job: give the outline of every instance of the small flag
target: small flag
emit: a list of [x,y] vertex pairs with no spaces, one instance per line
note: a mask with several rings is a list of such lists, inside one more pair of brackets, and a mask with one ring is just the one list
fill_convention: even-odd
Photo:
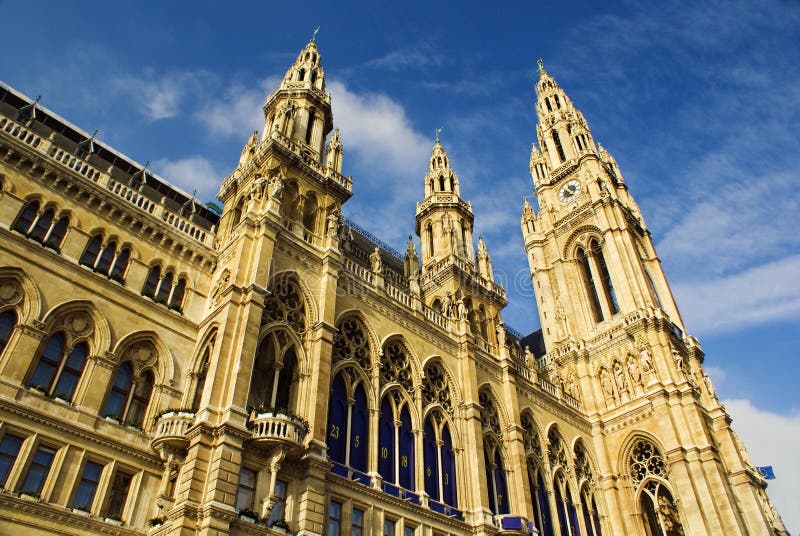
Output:
[[764,479],[771,480],[775,479],[774,471],[772,466],[765,466],[761,467],[757,467],[757,469]]

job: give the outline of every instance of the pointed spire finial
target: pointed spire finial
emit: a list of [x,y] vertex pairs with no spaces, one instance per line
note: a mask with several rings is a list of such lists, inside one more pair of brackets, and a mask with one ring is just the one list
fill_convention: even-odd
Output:
[[537,61],[539,75],[544,74],[545,71],[544,68],[543,60],[540,56]]
[[316,43],[316,36],[320,29],[320,26],[318,26],[313,32],[312,37],[310,41],[312,43]]
[[435,144],[439,144],[440,142],[440,135],[443,130],[443,126],[436,129],[435,130]]

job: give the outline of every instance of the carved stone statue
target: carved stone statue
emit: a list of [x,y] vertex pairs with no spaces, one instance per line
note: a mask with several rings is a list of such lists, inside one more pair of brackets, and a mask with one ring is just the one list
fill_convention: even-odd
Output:
[[675,347],[671,347],[672,356],[676,366],[677,370],[683,375],[685,374],[684,365],[684,361],[683,357],[679,351]]
[[382,260],[380,254],[380,249],[376,246],[373,252],[370,256],[370,260],[372,272],[376,274],[382,274]]
[[456,308],[458,320],[466,320],[468,313],[466,305],[463,299],[459,298],[456,303]]
[[330,237],[334,237],[338,236],[339,231],[340,219],[341,215],[338,209],[333,209],[329,214],[327,218],[327,235]]
[[269,186],[269,192],[270,198],[275,199],[279,198],[283,190],[283,180],[276,175],[270,179]]
[[448,292],[442,300],[442,314],[447,318],[451,317],[452,301],[451,294]]
[[420,297],[420,289],[419,280],[418,276],[414,276],[409,278],[409,286],[410,294],[415,297]]
[[703,380],[706,387],[706,389],[710,397],[715,398],[716,398],[716,394],[715,389],[712,382],[710,378],[707,374],[703,373]]
[[502,324],[498,324],[496,328],[497,333],[498,343],[501,348],[506,346],[506,330]]
[[612,399],[614,394],[614,390],[610,373],[604,366],[601,370],[600,377],[601,385],[603,392],[607,399]]
[[642,370],[645,374],[651,372],[653,368],[652,354],[646,346],[642,345],[639,356],[639,360]]
[[535,355],[531,352],[530,348],[527,344],[524,349],[525,361],[527,367],[532,370],[535,366]]
[[636,383],[641,383],[641,373],[639,365],[633,355],[629,355],[627,366],[628,368],[628,373],[632,381]]
[[613,368],[617,389],[619,393],[623,393],[626,389],[626,380],[624,371],[619,361],[615,361]]
[[566,313],[564,308],[560,301],[560,297],[556,296],[555,301],[555,316],[557,331],[557,336],[559,340],[561,340],[567,337],[569,333],[568,330],[568,321]]

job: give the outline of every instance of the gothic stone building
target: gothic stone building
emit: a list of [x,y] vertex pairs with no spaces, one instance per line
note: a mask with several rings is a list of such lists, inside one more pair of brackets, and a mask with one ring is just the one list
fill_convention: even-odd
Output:
[[786,534],[756,472],[702,368],[704,355],[697,340],[686,333],[644,221],[612,156],[596,143],[582,114],[540,64],[536,135],[530,163],[539,210],[524,201],[521,223],[542,329],[524,337],[502,324],[507,291],[494,281],[487,244],[473,238],[473,207],[460,195],[460,181],[441,143],[435,142],[415,215],[421,252],[411,242],[402,256],[341,216],[341,207],[352,194],[351,178],[341,174],[343,153],[318,49],[312,39],[264,104],[264,130],[247,141],[237,167],[220,185],[221,215],[12,88],[0,85],[0,532],[6,534],[274,534],[388,536],[544,535],[549,536]]

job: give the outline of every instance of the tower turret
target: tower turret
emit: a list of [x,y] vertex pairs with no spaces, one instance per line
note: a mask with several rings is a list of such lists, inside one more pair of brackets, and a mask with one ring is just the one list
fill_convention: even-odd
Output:
[[277,90],[269,96],[264,107],[265,124],[263,137],[282,136],[311,150],[315,158],[322,164],[323,147],[328,133],[332,130],[333,120],[329,94],[325,93],[325,77],[320,55],[314,37],[299,54],[293,65],[289,67]]
[[433,261],[438,261],[454,256],[470,264],[474,264],[474,252],[472,242],[473,216],[471,204],[460,197],[459,181],[456,173],[450,166],[449,157],[438,139],[438,133],[429,162],[429,169],[424,180],[425,197],[423,202],[417,204],[416,231],[422,242],[422,256],[423,272]]

